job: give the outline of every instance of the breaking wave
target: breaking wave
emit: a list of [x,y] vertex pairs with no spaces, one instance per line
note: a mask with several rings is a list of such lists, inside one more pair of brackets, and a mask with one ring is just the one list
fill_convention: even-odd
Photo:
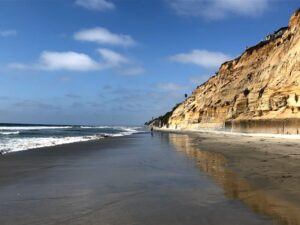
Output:
[[142,131],[141,127],[110,126],[35,126],[9,125],[11,126],[4,125],[2,127],[0,123],[0,153],[2,154],[30,149],[53,146],[58,145],[71,143],[88,141],[93,140],[99,140],[105,137],[119,137],[134,134]]

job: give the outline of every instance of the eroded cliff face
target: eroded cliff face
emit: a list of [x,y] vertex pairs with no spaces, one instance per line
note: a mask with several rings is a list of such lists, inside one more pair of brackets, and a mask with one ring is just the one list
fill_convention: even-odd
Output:
[[222,64],[218,72],[205,83],[197,87],[189,98],[188,98],[165,117],[163,122],[158,120],[152,122],[158,126],[163,126],[171,128],[227,128],[232,130],[250,132],[295,133],[300,133],[300,10],[297,10],[291,18],[288,26],[277,31],[255,46],[248,48],[240,57]]

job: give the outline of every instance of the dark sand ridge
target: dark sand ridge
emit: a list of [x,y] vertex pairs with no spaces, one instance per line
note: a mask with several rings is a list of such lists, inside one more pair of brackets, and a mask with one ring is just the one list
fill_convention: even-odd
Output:
[[[199,135],[189,133],[189,135],[183,134],[170,134],[170,142],[175,146],[177,150],[184,153],[188,156],[197,160],[199,168],[204,171],[223,187],[226,195],[230,198],[239,199],[245,203],[256,212],[266,214],[275,218],[283,224],[291,225],[300,224],[299,181],[299,160],[292,159],[290,162],[287,158],[281,159],[278,166],[277,161],[272,161],[275,165],[271,168],[273,171],[266,172],[266,168],[261,169],[261,162],[267,162],[269,158],[276,159],[275,155],[262,156],[263,160],[260,157],[260,153],[252,150],[247,145],[241,146],[239,152],[249,151],[247,155],[242,156],[235,151],[232,147],[228,148],[222,141],[222,137],[217,140],[213,141],[221,146],[218,151],[227,154],[228,160],[223,155],[215,151],[216,146],[208,146],[211,136],[204,138],[204,134]],[[274,173],[290,174],[288,176],[280,174],[278,183],[278,176],[273,177]],[[237,143],[229,137],[227,137],[233,145]],[[285,169],[281,168],[283,162],[288,166]],[[252,154],[252,158],[248,159],[244,159]],[[243,178],[253,176],[251,180]],[[232,170],[240,170],[239,174]],[[205,151],[200,149],[207,149]]]
[[153,137],[149,134],[140,134],[118,138],[109,138],[99,141],[65,145],[4,155],[0,159],[0,225],[41,224],[45,225],[52,224],[74,225],[81,224],[140,225],[144,224],[153,225],[161,224],[166,225],[186,224],[193,225],[231,225],[235,224],[250,225],[274,224],[272,219],[279,222],[278,218],[273,216],[265,216],[263,211],[256,213],[240,201],[238,196],[227,194],[236,191],[229,185],[226,189],[222,183],[217,184],[208,176],[209,172],[198,166],[194,161],[178,151],[173,136],[167,133],[155,133]]

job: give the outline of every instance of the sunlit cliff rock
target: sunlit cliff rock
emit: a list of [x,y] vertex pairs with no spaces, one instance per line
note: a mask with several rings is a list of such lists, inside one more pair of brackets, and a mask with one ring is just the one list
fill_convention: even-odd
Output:
[[284,27],[266,37],[265,40],[252,47],[248,48],[241,56],[235,59],[224,63],[220,66],[219,71],[206,82],[195,89],[191,95],[183,102],[175,107],[172,111],[161,117],[151,121],[148,123],[157,126],[178,129],[200,129],[205,128],[224,129],[224,128],[236,131],[251,132],[292,133],[296,134],[300,133],[300,10],[298,9],[292,16],[289,22],[288,27]]

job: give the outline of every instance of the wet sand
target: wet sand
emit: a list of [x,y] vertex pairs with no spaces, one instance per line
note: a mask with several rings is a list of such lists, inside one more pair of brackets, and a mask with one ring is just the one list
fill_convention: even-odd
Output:
[[187,132],[186,143],[198,150],[222,154],[226,159],[226,166],[239,174],[239,176],[245,178],[256,186],[260,188],[284,198],[289,201],[293,201],[298,204],[300,204],[300,139],[289,139],[268,137],[250,136],[242,136],[226,134],[205,133]]
[[[217,183],[222,187],[227,197],[241,200],[243,202],[254,211],[263,214],[268,215],[283,224],[294,225],[300,224],[300,159],[294,156],[294,151],[300,151],[300,148],[292,144],[296,140],[288,140],[268,139],[258,140],[257,137],[241,137],[237,139],[236,136],[228,135],[218,135],[211,133],[194,133],[196,132],[180,133],[176,132],[176,134],[169,133],[170,140],[176,149],[196,161],[200,169],[208,174]],[[270,153],[279,149],[280,147],[283,151],[279,154]],[[287,149],[286,146],[295,147],[295,149]],[[263,145],[261,141],[265,142]]]
[[[126,137],[112,138],[91,142],[64,145],[9,154],[0,157],[0,225],[39,224],[72,224],[129,225],[186,224],[221,225],[280,224],[299,224],[297,202],[289,201],[273,192],[265,192],[264,185],[259,188],[252,186],[253,177],[245,179],[246,174],[241,170],[237,170],[239,164],[238,155],[231,157],[213,151],[212,147],[220,149],[226,148],[225,144],[220,147],[218,138],[218,144],[213,145],[213,139],[204,136],[155,132],[153,136],[149,134],[138,134]],[[282,205],[288,207],[286,211],[279,207],[274,207],[278,202]],[[238,151],[238,146],[229,147]]]

